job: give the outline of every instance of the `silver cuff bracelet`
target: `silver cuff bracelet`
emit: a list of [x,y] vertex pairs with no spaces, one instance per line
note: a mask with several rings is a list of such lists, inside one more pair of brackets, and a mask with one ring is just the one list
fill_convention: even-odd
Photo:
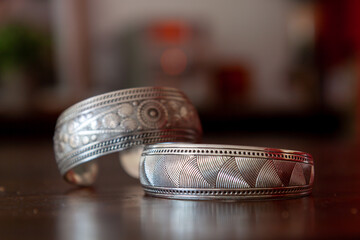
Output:
[[303,152],[288,150],[266,148],[224,145],[193,144],[179,143],[159,143],[146,146],[142,154],[140,165],[140,180],[146,194],[158,197],[181,199],[196,199],[200,200],[219,199],[243,199],[286,198],[303,196],[311,193],[314,177],[313,159],[311,155]]
[[54,146],[56,161],[60,171],[67,181],[80,185],[91,185],[97,172],[97,167],[92,163],[84,164],[94,159],[107,154],[124,150],[137,146],[160,142],[199,142],[202,132],[197,111],[185,95],[177,89],[164,87],[145,87],[115,91],[90,98],[74,105],[63,112],[58,119],[55,130],[54,141]]

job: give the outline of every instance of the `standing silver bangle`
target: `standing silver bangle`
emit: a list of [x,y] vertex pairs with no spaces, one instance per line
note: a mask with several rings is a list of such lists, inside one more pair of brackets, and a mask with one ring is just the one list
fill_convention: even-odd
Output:
[[54,147],[57,164],[62,175],[70,182],[81,185],[89,185],[94,181],[97,170],[94,164],[87,162],[109,153],[121,151],[132,147],[150,143],[179,141],[196,142],[200,140],[202,131],[198,115],[196,110],[186,96],[180,90],[164,87],[143,87],[116,91],[93,97],[78,103],[63,112],[58,119],[55,130],[54,141]]
[[181,199],[255,199],[305,196],[311,193],[314,177],[313,159],[311,155],[303,152],[277,149],[224,145],[169,143],[160,143],[146,146],[143,152],[140,164],[140,181],[147,195],[159,197]]

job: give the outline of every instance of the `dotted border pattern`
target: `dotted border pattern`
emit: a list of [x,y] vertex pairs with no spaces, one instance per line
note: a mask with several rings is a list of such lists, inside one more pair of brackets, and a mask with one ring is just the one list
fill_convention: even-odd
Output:
[[307,195],[311,194],[312,188],[310,185],[299,187],[298,186],[294,187],[272,188],[261,188],[239,189],[230,189],[198,188],[200,189],[192,188],[176,188],[154,187],[143,185],[142,186],[146,194],[153,196],[168,198],[189,199],[209,200],[214,198],[219,199],[251,199],[268,198],[291,197],[298,197]]
[[162,87],[147,87],[143,88],[137,88],[121,90],[108,93],[92,97],[75,104],[64,111],[60,116],[56,124],[58,126],[62,124],[69,119],[74,117],[74,115],[79,115],[80,113],[84,113],[89,110],[93,110],[102,107],[114,104],[130,102],[130,101],[150,99],[158,98],[175,99],[182,100],[190,102],[186,95],[179,90],[174,88]]
[[257,150],[242,148],[233,148],[230,146],[226,150],[220,147],[204,148],[199,149],[199,147],[167,147],[161,148],[158,144],[157,148],[146,147],[143,152],[141,156],[152,155],[188,155],[200,155],[223,156],[244,157],[269,158],[278,160],[293,161],[305,163],[313,164],[313,159],[311,155],[306,153],[284,153],[282,150],[274,151],[274,149],[268,151],[262,150]]
[[115,138],[108,139],[100,142],[97,142],[93,144],[85,146],[68,153],[56,161],[60,164],[62,163],[60,162],[69,161],[67,160],[83,153],[96,149],[102,148],[113,144],[120,143],[129,143],[130,145],[142,142],[149,144],[153,141],[146,141],[147,138],[152,138],[156,137],[159,138],[163,138],[166,136],[176,136],[188,139],[193,139],[195,143],[200,139],[196,139],[196,131],[188,129],[177,129],[173,130],[169,129],[170,130],[147,131],[135,133],[132,133],[128,135],[121,135]]
[[188,142],[197,142],[196,136],[197,136],[196,132],[187,129],[185,130],[162,130],[150,132],[141,133],[118,137],[113,139],[106,140],[101,142],[84,147],[72,152],[71,154],[65,157],[57,159],[58,167],[62,175],[72,168],[82,163],[110,153],[130,148],[130,147],[145,144],[149,144],[159,142],[185,141]]

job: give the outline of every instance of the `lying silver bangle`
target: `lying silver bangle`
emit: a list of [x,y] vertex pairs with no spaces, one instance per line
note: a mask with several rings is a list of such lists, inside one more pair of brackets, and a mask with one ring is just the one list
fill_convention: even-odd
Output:
[[159,143],[145,146],[140,163],[140,180],[146,194],[158,197],[181,199],[197,199],[201,200],[216,199],[253,199],[272,198],[295,197],[307,195],[311,193],[314,177],[313,159],[311,155],[303,152],[287,150],[266,148],[225,145],[191,144],[181,143]]
[[202,131],[198,115],[196,110],[186,96],[180,90],[164,87],[143,87],[116,91],[93,97],[78,103],[63,112],[58,119],[55,130],[54,143],[55,156],[60,171],[67,181],[80,185],[90,185],[94,181],[97,171],[97,167],[89,161],[109,153],[121,151],[134,147],[152,143],[174,141],[199,142]]

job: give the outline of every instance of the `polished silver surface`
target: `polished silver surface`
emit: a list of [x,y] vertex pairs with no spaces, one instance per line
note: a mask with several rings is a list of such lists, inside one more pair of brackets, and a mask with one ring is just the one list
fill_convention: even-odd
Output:
[[133,147],[119,152],[119,161],[122,167],[126,173],[130,176],[134,178],[139,179],[139,167],[141,156],[144,146],[145,145],[138,145],[140,146]]
[[[90,185],[95,179],[96,174],[88,174],[83,170],[79,171],[74,167],[109,153],[121,151],[136,146],[160,142],[199,142],[202,132],[200,122],[196,110],[186,96],[179,90],[173,88],[159,87],[145,87],[121,90],[93,97],[78,103],[63,112],[58,119],[55,130],[54,141],[54,147],[57,164],[62,175],[70,182],[82,185]],[[81,174],[94,177],[92,181],[88,178],[85,182],[79,182],[75,179],[82,179]]]
[[307,195],[311,193],[314,177],[313,159],[310,154],[298,151],[279,149],[240,146],[200,144],[170,143],[159,143],[145,146],[140,163],[140,181],[145,191],[148,195],[167,198],[188,199],[251,199],[295,197]]

